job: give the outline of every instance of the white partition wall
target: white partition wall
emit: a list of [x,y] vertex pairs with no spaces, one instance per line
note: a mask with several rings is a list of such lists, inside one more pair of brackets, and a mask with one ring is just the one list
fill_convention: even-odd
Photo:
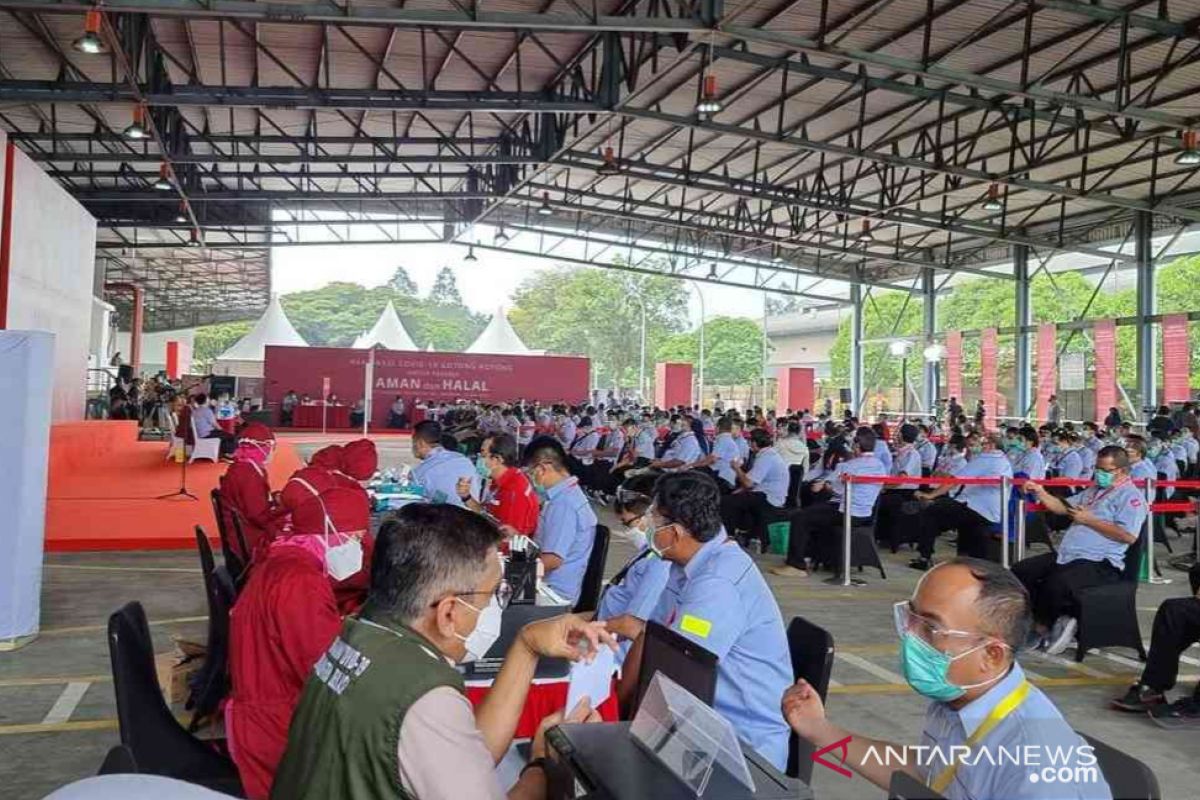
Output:
[[42,330],[54,333],[52,419],[57,422],[82,420],[84,411],[95,277],[96,222],[88,212],[25,154],[0,142],[7,171],[12,170],[12,191],[9,211],[7,328],[14,330]]
[[0,651],[10,649],[26,642],[37,633],[39,626],[41,585],[53,376],[51,366],[55,343],[53,334],[41,331],[0,330],[0,417],[5,420],[6,435],[0,438],[0,474],[7,476],[0,484],[0,508],[4,509],[6,523],[0,526]]

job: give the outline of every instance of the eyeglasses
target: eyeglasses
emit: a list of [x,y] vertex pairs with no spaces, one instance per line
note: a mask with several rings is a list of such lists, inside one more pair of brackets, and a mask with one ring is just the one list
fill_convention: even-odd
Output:
[[987,638],[986,634],[943,628],[934,621],[915,612],[910,601],[905,600],[894,604],[893,613],[896,630],[901,637],[910,632],[940,650],[939,643],[947,643],[953,640]]
[[[502,610],[507,608],[513,596],[513,590],[511,586],[507,581],[502,579],[497,585],[495,589],[489,592],[485,591],[467,591],[455,592],[451,596],[460,598],[468,596],[491,595],[495,597],[498,605]],[[483,610],[470,606],[477,611]],[[437,605],[437,601],[431,605]]]

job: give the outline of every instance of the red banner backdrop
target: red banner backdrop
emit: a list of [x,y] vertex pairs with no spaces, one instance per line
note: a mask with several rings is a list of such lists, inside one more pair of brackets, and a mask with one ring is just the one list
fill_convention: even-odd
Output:
[[946,335],[947,389],[947,396],[956,398],[959,402],[963,403],[962,376],[962,331],[949,331]]
[[1056,340],[1056,326],[1052,323],[1046,323],[1038,326],[1037,339],[1037,375],[1036,418],[1040,420],[1046,420],[1048,411],[1049,398],[1055,394],[1057,381],[1056,369],[1057,363]]
[[985,404],[985,428],[990,429],[995,426],[997,409],[997,369],[998,353],[997,330],[993,328],[986,328],[981,333],[981,395]]
[[1095,404],[1094,417],[1097,422],[1102,421],[1107,415],[1109,408],[1117,406],[1116,370],[1117,366],[1115,321],[1111,320],[1096,321],[1093,330],[1093,340],[1095,364]]
[[[458,399],[489,402],[502,402],[518,398],[549,402],[581,403],[588,395],[590,362],[588,358],[557,356],[512,356],[376,350],[374,370],[372,424],[386,425],[390,405],[397,395],[405,398],[411,405],[415,399],[452,402]],[[364,395],[367,351],[344,348],[310,348],[267,346],[264,366],[266,403],[274,410],[287,390],[320,398],[324,378],[330,379],[330,391],[344,403],[352,404]]]
[[1188,333],[1188,318],[1186,314],[1171,314],[1163,317],[1162,321],[1164,402],[1183,402],[1189,400],[1190,348]]

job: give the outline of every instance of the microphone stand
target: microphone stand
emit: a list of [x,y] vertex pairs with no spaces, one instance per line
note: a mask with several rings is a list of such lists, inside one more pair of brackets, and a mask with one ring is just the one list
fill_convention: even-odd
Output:
[[186,483],[187,467],[189,459],[186,450],[186,438],[184,438],[184,446],[183,458],[181,462],[181,473],[180,486],[176,491],[158,496],[154,499],[160,500],[183,499],[198,501],[200,498],[188,491]]

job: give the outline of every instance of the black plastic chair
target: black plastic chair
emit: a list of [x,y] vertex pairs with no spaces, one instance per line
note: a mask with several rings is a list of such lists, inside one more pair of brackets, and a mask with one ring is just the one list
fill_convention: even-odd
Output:
[[1107,646],[1120,646],[1135,649],[1143,662],[1147,658],[1140,631],[1136,607],[1136,593],[1143,547],[1146,534],[1143,529],[1136,541],[1127,548],[1124,559],[1124,568],[1119,582],[1086,588],[1079,592],[1078,599],[1076,662],[1081,662],[1089,649]]
[[[823,702],[826,698],[834,661],[835,646],[833,637],[828,631],[800,617],[794,617],[787,627],[787,639],[794,680],[804,679],[815,689]],[[789,749],[786,773],[789,777],[798,778],[806,784],[811,782],[813,746],[793,732],[789,736]]]
[[1141,761],[1094,738],[1082,733],[1078,733],[1093,749],[1101,773],[1110,787],[1114,800],[1160,800],[1161,794],[1157,778],[1151,769]]
[[189,682],[191,691],[185,708],[194,713],[187,729],[194,733],[205,719],[212,717],[218,712],[221,702],[227,695],[230,687],[228,670],[229,648],[229,615],[236,598],[236,591],[233,580],[225,567],[216,567],[205,533],[200,526],[196,526],[196,535],[201,557],[209,616],[205,661],[203,667],[194,674]]
[[898,770],[893,772],[889,785],[888,800],[944,800],[944,796],[907,773]]
[[135,774],[139,771],[130,749],[124,745],[116,745],[109,750],[96,775],[127,774]]
[[212,746],[191,735],[177,721],[164,699],[156,674],[152,640],[143,608],[137,601],[127,604],[110,616],[108,624],[108,639],[121,741],[129,750],[140,773],[174,778],[237,796],[245,796],[236,769],[232,762],[215,751]]
[[610,537],[610,529],[604,525],[597,525],[592,548],[582,583],[579,597],[573,609],[573,613],[584,613],[596,610],[603,585],[603,571],[606,561]]
[[[231,575],[239,580],[244,571],[246,563],[238,553],[246,553],[244,538],[241,537],[240,529],[235,532],[230,530],[236,523],[232,510],[227,508],[218,489],[214,488],[211,492],[211,499],[215,516],[225,564]],[[241,548],[236,550],[233,546],[234,536],[239,537]]]

